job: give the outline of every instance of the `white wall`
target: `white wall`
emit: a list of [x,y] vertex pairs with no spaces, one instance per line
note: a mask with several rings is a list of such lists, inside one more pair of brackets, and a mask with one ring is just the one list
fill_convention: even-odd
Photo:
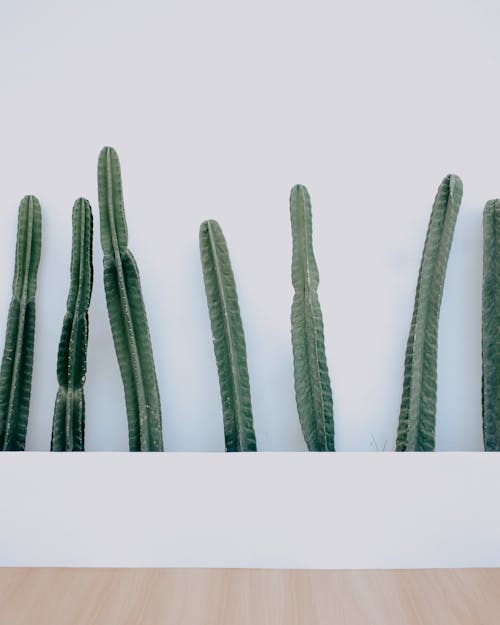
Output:
[[0,454],[0,524],[0,566],[115,566],[297,568],[409,568],[498,567],[500,563],[500,500],[491,494],[500,477],[500,456],[492,453],[433,453],[429,454],[371,453],[267,453],[215,454],[183,453],[88,453],[84,454],[16,453]]
[[394,2],[389,0],[348,2],[264,0],[245,2],[75,0],[25,1],[0,4],[1,135],[0,334],[4,332],[10,295],[18,204],[23,194],[37,194],[43,208],[43,245],[39,279],[35,363],[27,449],[48,450],[56,383],[56,353],[68,286],[71,208],[78,195],[88,196],[96,214],[95,285],[90,314],[89,374],[86,386],[88,450],[126,450],[128,441],[123,393],[107,318],[102,281],[102,256],[98,235],[96,164],[100,147],[113,144],[121,158],[131,248],[138,261],[148,311],[164,413],[165,442],[169,450],[222,450],[224,446],[218,386],[198,253],[198,226],[204,218],[217,218],[225,231],[234,265],[247,340],[256,433],[261,450],[305,450],[295,409],[289,323],[292,292],[290,279],[291,241],[287,198],[292,184],[306,183],[312,196],[315,249],[321,276],[320,297],[324,315],[327,353],[334,389],[336,440],[338,450],[393,449],[401,391],[403,359],[423,241],[434,195],[442,176],[454,171],[464,180],[464,195],[446,281],[440,328],[437,443],[438,450],[482,450],[480,395],[481,212],[486,200],[500,195],[498,79],[500,10],[495,0]]

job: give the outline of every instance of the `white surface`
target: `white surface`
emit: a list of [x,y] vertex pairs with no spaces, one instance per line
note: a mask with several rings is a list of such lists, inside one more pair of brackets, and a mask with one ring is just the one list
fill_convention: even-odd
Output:
[[298,453],[266,454],[56,454],[8,452],[0,455],[0,520],[0,565],[33,566],[124,566],[337,568],[500,567],[500,499],[495,495],[500,479],[500,458],[499,454],[388,454],[302,454]]
[[439,450],[481,450],[480,363],[481,215],[486,200],[499,195],[500,8],[496,0],[343,1],[295,0],[210,1],[29,0],[14,2],[0,1],[0,168],[2,172],[0,240],[0,338],[4,333],[10,294],[18,203],[25,193],[37,194],[43,207],[43,246],[40,270],[32,403],[27,442],[28,450],[48,450],[56,389],[56,356],[68,285],[71,207],[78,195],[88,196],[96,215],[95,288],[91,306],[86,441],[88,450],[126,450],[128,444],[123,392],[105,308],[97,214],[96,163],[101,146],[114,145],[121,157],[131,249],[138,260],[149,318],[164,413],[165,442],[169,450],[224,450],[221,409],[198,251],[198,225],[206,218],[218,218],[225,232],[234,266],[246,334],[257,440],[261,450],[304,450],[295,406],[289,321],[292,292],[290,277],[291,247],[288,198],[293,183],[307,184],[312,197],[315,247],[321,278],[319,295],[324,314],[327,355],[334,389],[336,440],[338,450],[393,449],[400,401],[404,355],[420,258],[432,203],[440,180],[450,171],[462,176],[465,193],[446,279],[440,329],[437,444]]

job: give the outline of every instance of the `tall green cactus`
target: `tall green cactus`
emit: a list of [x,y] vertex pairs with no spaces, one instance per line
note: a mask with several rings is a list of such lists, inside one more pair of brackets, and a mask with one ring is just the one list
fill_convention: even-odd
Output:
[[317,292],[319,281],[319,274],[313,251],[311,200],[305,185],[297,185],[292,188],[290,198],[290,212],[293,243],[292,266],[292,283],[295,290],[291,314],[291,326],[296,400],[299,417],[303,433],[309,451],[334,451],[333,401],[324,343],[324,335],[322,315]]
[[482,303],[482,401],[483,435],[485,451],[500,451],[500,199],[487,201],[484,209],[483,218],[483,280]]
[[445,274],[457,216],[463,193],[463,187],[460,178],[455,175],[448,175],[441,183],[434,202],[427,233],[417,284],[414,308],[406,350],[403,389],[396,446],[396,451],[433,451],[435,444],[435,423],[437,380],[437,351],[439,314],[442,298]]
[[21,202],[19,209],[15,267],[13,285],[13,293],[8,316],[5,346],[0,371],[0,449],[4,451],[24,451],[29,410],[33,361],[35,324],[35,302],[36,282],[41,250],[41,210],[39,202],[34,196],[25,196]]
[[100,153],[98,164],[98,183],[102,248],[104,253],[104,281],[108,310],[116,352],[124,386],[129,428],[129,446],[131,451],[163,451],[163,444],[160,400],[148,324],[140,284],[139,274],[136,262],[128,247],[128,237],[123,200],[120,166],[116,150],[106,146]]
[[218,371],[223,413],[226,451],[230,452],[235,451],[256,451],[256,443],[254,431],[245,341],[239,307],[235,282],[225,238],[219,224],[212,219],[201,223],[199,235],[201,257],[205,288],[211,323],[214,349]]
[[55,403],[51,447],[51,451],[84,451],[85,406],[83,386],[85,380],[87,363],[88,311],[91,296],[93,275],[92,256],[92,240],[93,228],[91,206],[86,199],[80,198],[74,203],[72,217],[72,248],[70,278],[70,287],[67,303],[67,311],[64,318],[58,353],[57,372],[59,387]]

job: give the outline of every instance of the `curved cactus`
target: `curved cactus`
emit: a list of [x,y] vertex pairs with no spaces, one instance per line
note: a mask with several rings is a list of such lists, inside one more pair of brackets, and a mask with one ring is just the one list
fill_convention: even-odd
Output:
[[147,318],[141,291],[138,267],[132,254],[128,249],[128,236],[124,210],[120,166],[116,150],[106,146],[100,153],[98,164],[98,182],[101,234],[101,242],[104,254],[104,281],[108,310],[116,352],[124,386],[129,428],[129,446],[131,451],[163,451],[163,444],[160,400]]
[[92,288],[93,271],[92,262],[92,240],[93,228],[91,206],[86,199],[80,198],[74,203],[72,217],[72,247],[69,295],[67,301],[67,311],[64,318],[58,353],[57,372],[59,387],[55,403],[51,447],[51,451],[84,451],[85,408],[83,387],[85,379],[87,362],[88,314]]
[[433,206],[425,242],[417,284],[414,308],[406,350],[403,389],[396,446],[396,451],[433,451],[435,444],[435,422],[437,379],[437,345],[439,314],[442,298],[445,274],[457,216],[463,193],[462,182],[458,176],[448,175],[442,182],[438,190]]
[[235,282],[225,238],[219,224],[212,219],[201,223],[199,236],[201,257],[205,288],[211,323],[214,349],[218,371],[223,413],[226,451],[256,451],[256,443],[253,425],[250,390],[244,333],[240,313]]
[[500,199],[487,201],[483,215],[483,280],[482,303],[482,401],[483,435],[485,451],[500,451]]
[[317,293],[319,282],[319,275],[313,251],[312,234],[312,218],[310,197],[305,186],[297,185],[292,188],[290,199],[290,210],[293,244],[292,267],[292,281],[295,292],[291,312],[291,328],[294,363],[295,390],[298,413],[303,433],[309,451],[334,451],[333,401],[325,351],[322,314]]
[[33,196],[25,196],[21,202],[19,209],[15,267],[13,285],[13,293],[8,316],[5,346],[0,371],[0,450],[24,451],[29,410],[33,361],[35,324],[35,303],[36,281],[41,249],[41,211],[39,201]]

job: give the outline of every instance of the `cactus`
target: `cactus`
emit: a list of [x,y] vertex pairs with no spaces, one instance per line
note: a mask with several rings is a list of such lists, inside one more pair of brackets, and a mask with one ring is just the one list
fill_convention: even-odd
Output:
[[396,451],[433,451],[435,444],[435,424],[437,377],[437,347],[439,315],[446,269],[456,221],[463,191],[462,182],[458,176],[448,175],[442,182],[438,190],[431,213],[417,284],[414,308],[406,350],[403,389],[396,445]]
[[201,223],[199,235],[201,257],[205,288],[211,323],[214,349],[218,371],[223,414],[226,451],[256,451],[256,442],[254,432],[244,333],[240,313],[235,282],[225,238],[219,224],[212,219]]
[[72,218],[72,248],[70,278],[70,287],[67,303],[67,311],[64,318],[58,353],[57,372],[59,387],[55,403],[51,447],[51,451],[84,451],[84,442],[85,408],[83,387],[85,379],[87,362],[88,314],[92,288],[93,271],[92,262],[92,238],[93,230],[91,206],[86,199],[80,198],[74,203]]
[[15,267],[11,302],[8,316],[5,346],[0,371],[0,449],[4,451],[24,451],[29,410],[33,361],[35,324],[35,302],[36,282],[41,250],[41,211],[39,201],[33,196],[25,196],[21,202],[19,210]]
[[147,318],[141,291],[138,267],[132,254],[128,249],[128,236],[124,210],[120,166],[116,150],[106,146],[100,153],[98,164],[98,188],[99,194],[101,242],[104,254],[104,281],[108,311],[115,347],[124,386],[129,428],[129,446],[131,451],[163,451],[163,444],[160,400]]
[[295,389],[297,408],[303,433],[309,451],[334,451],[333,401],[325,351],[322,314],[317,293],[319,282],[319,274],[313,251],[311,202],[306,186],[297,185],[292,188],[290,198],[290,210],[293,244],[292,267],[292,283],[295,290],[291,314],[291,328],[294,364]]
[[483,215],[483,280],[482,303],[482,401],[483,435],[485,451],[500,451],[500,199],[487,201]]

